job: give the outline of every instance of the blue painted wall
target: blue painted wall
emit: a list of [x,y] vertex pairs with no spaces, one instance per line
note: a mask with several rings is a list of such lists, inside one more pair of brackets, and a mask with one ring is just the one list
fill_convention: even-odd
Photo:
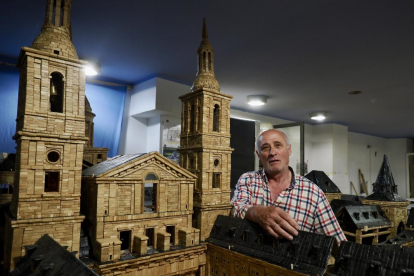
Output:
[[[127,86],[112,86],[92,84],[86,83],[86,95],[89,101],[93,111],[96,115],[94,122],[95,126],[94,133],[94,147],[105,147],[110,149],[108,156],[112,157],[118,154],[118,150],[120,137],[124,107]],[[17,113],[18,90],[19,76],[19,70],[13,67],[0,65],[0,152],[14,153],[16,144],[12,137],[15,133],[15,121]]]

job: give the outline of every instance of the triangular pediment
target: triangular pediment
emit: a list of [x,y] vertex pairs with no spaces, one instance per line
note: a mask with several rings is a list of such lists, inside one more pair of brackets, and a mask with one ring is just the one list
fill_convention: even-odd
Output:
[[163,156],[159,153],[154,151],[146,154],[124,155],[116,157],[110,160],[105,161],[83,171],[82,176],[90,176],[100,178],[106,177],[123,178],[133,178],[139,171],[144,170],[150,167],[159,170],[163,172],[164,178],[168,175],[168,178],[181,178],[196,179],[196,176],[167,158]]

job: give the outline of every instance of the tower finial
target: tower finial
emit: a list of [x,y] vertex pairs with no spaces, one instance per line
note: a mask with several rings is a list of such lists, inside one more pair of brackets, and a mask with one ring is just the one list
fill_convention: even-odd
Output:
[[205,17],[203,17],[203,25],[202,36],[203,40],[208,40],[208,34],[207,30],[206,21]]
[[214,51],[208,39],[208,36],[205,17],[203,19],[202,40],[199,47],[197,52],[198,58],[198,67],[197,76],[190,91],[195,91],[203,88],[207,88],[213,90],[220,91],[220,86],[215,78],[214,71]]

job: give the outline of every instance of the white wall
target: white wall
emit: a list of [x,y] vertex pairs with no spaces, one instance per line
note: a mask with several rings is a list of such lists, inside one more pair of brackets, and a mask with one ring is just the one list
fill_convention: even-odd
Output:
[[129,114],[130,116],[143,113],[156,109],[156,78],[154,78],[137,85],[133,89],[130,96],[130,103]]
[[190,86],[178,83],[160,78],[157,78],[156,84],[157,86],[156,109],[168,112],[172,115],[177,115],[180,117],[182,106],[181,99],[180,101],[179,97],[185,94],[190,93]]
[[[336,183],[343,193],[352,193],[349,180],[353,182],[359,193],[358,168],[364,174],[369,193],[372,193],[372,184],[376,179],[384,154],[388,154],[392,171],[401,196],[406,197],[407,193],[406,174],[406,152],[413,152],[413,143],[411,139],[388,139],[350,132],[346,126],[331,124],[305,125],[305,162],[308,162],[308,173],[312,170],[322,170]],[[181,120],[181,101],[178,97],[190,92],[190,86],[185,85],[158,78],[154,78],[136,86],[127,91],[119,154],[150,152],[154,150],[162,152],[162,136],[164,125],[169,118],[173,123]],[[261,131],[268,129],[274,125],[292,123],[292,121],[231,109],[230,114],[232,118],[256,120],[256,135]]]
[[383,157],[387,152],[387,139],[368,135],[349,132],[348,135],[348,166],[349,180],[353,182],[358,192],[360,192],[358,170],[359,168],[364,176],[369,193],[372,193],[372,185],[375,181],[381,165],[382,163]]
[[162,152],[161,147],[162,130],[160,122],[160,116],[155,116],[148,119],[147,138],[147,152],[155,151]]
[[388,157],[391,171],[392,171],[395,183],[398,187],[398,194],[408,199],[409,195],[408,186],[406,177],[407,171],[406,157],[406,153],[413,152],[413,144],[412,140],[408,139],[387,139],[387,143]]
[[136,118],[130,115],[131,111],[131,94],[133,93],[133,89],[128,88],[127,91],[125,101],[125,106],[119,147],[118,154],[139,153],[144,153],[148,151],[146,146],[147,142],[147,129],[148,119],[144,118]]

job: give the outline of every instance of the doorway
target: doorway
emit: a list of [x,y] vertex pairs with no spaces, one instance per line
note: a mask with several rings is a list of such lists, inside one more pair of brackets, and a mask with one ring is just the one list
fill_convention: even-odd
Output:
[[131,232],[130,230],[126,231],[121,231],[120,234],[120,239],[122,243],[121,246],[121,250],[130,250]]
[[154,245],[154,236],[155,238],[154,232],[154,228],[147,228],[146,231],[146,236],[148,237],[147,246],[148,247],[152,247],[153,249]]
[[167,226],[166,228],[166,232],[170,234],[171,234],[170,241],[170,245],[174,245],[175,243],[175,226]]

